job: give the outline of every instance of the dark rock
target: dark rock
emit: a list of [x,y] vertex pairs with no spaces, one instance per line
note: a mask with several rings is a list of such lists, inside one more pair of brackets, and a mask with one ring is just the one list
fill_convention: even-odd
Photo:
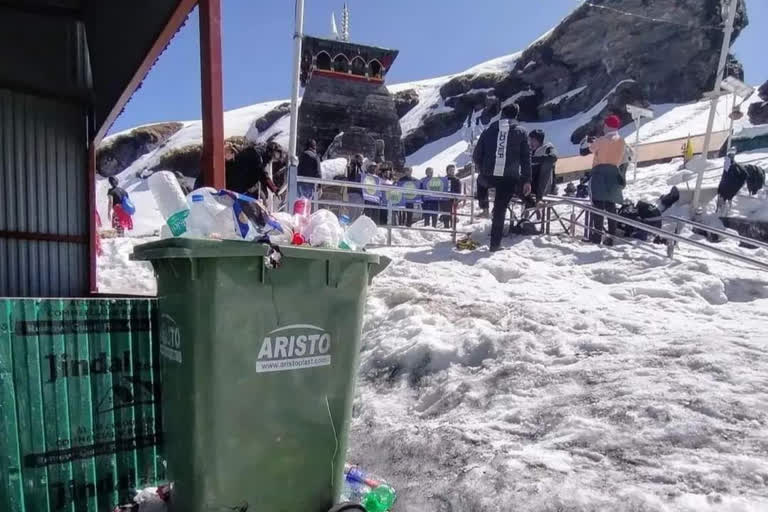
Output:
[[486,104],[486,98],[488,97],[488,93],[483,91],[475,91],[451,97],[445,100],[445,105],[452,108],[465,116],[476,110],[479,108],[484,108]]
[[638,83],[634,81],[626,81],[619,84],[616,88],[606,99],[607,105],[586,124],[575,130],[571,137],[571,142],[576,145],[582,140],[585,135],[595,135],[601,133],[604,119],[609,115],[616,115],[620,117],[622,122],[622,127],[632,122],[632,117],[627,111],[626,106],[630,104],[642,107],[649,107],[650,103],[644,95],[644,91]]
[[726,65],[725,76],[731,76],[743,81],[745,75],[743,66],[737,59],[734,55],[730,54],[727,56]]
[[[298,142],[300,148],[311,138],[316,139],[321,152],[325,151],[339,133],[352,127],[365,129],[375,139],[384,141],[385,147],[384,158],[398,168],[405,164],[399,119],[395,106],[394,98],[382,83],[350,80],[314,75],[305,89],[299,111],[299,125]],[[361,152],[364,148],[344,148],[350,155]],[[375,155],[365,155],[371,158]]]
[[105,177],[110,177],[118,174],[127,168],[138,158],[162,145],[174,134],[182,128],[183,124],[176,122],[167,122],[138,127],[129,132],[112,137],[98,147],[96,153],[96,167],[99,174]]
[[768,81],[766,81],[758,90],[759,97],[765,101],[768,101]]
[[501,79],[503,79],[503,75],[494,73],[486,73],[477,75],[464,75],[458,76],[449,81],[441,87],[440,92],[441,97],[445,99],[467,93],[474,90],[489,89],[495,88]]
[[401,119],[419,103],[419,95],[415,89],[409,89],[398,92],[394,95],[395,107],[397,115]]
[[[625,123],[630,121],[625,109],[627,102],[641,104],[685,103],[700,99],[713,86],[723,31],[701,28],[722,26],[724,22],[723,0],[628,0],[614,1],[594,0],[597,5],[606,5],[605,9],[584,4],[577,8],[548,35],[524,51],[510,72],[502,75],[461,75],[450,80],[439,90],[443,100],[459,97],[447,103],[463,112],[477,97],[460,98],[475,89],[494,88],[493,96],[502,102],[531,88],[536,96],[520,97],[521,121],[546,121],[567,118],[585,112],[604,99],[620,83],[626,80],[635,80],[635,86],[617,91],[599,117],[610,111],[619,114]],[[744,0],[740,0],[733,37],[734,41],[748,23]],[[731,55],[727,65],[727,74],[743,78],[743,68]],[[485,123],[498,113],[498,102],[492,102],[483,113],[482,119]],[[546,105],[550,100],[582,87],[581,91],[558,103]],[[419,150],[415,140],[423,140],[425,144],[434,140],[418,136],[407,145],[409,152]],[[596,119],[588,126],[579,128],[572,139],[590,130],[600,120]],[[644,18],[666,19],[675,23],[651,21]],[[615,9],[640,15],[628,17]]]
[[[143,177],[147,177],[153,173],[162,170],[167,170],[173,172],[180,172],[185,176],[194,178],[199,176],[200,170],[200,164],[202,156],[202,144],[190,144],[166,152],[159,159],[156,164],[151,167],[139,172]],[[232,154],[236,160],[239,151],[247,145],[252,144],[243,136],[235,136],[226,139],[224,143],[226,148],[225,155],[228,159]]]
[[749,119],[752,124],[768,124],[768,101],[754,103],[749,106],[748,113]]
[[283,117],[290,114],[290,103],[286,102],[276,107],[255,121],[252,126],[258,130],[258,132],[263,132],[269,129],[276,122]]
[[453,134],[460,129],[467,117],[456,111],[444,112],[428,116],[420,126],[403,138],[403,146],[406,154],[410,155],[428,143]]

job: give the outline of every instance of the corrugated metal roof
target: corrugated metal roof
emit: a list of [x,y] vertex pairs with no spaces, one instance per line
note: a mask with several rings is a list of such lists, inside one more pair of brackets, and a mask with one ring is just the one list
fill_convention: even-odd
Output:
[[88,292],[88,264],[87,165],[84,143],[86,139],[86,118],[82,107],[0,89],[0,296],[79,296]]

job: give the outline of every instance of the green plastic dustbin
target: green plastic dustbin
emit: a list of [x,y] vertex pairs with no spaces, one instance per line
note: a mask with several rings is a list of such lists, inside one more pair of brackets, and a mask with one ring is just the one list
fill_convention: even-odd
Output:
[[260,244],[231,241],[168,239],[135,247],[133,259],[151,261],[158,277],[158,300],[162,405],[169,480],[173,482],[171,508],[173,512],[247,511],[252,512],[327,512],[339,498],[358,363],[364,305],[369,281],[390,262],[386,257],[360,252],[284,247],[281,267],[270,270],[263,263],[269,247]]

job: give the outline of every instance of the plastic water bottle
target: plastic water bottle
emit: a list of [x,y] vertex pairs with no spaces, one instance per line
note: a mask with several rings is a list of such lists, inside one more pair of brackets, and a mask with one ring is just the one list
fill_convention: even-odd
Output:
[[374,488],[363,497],[361,504],[366,510],[366,512],[388,512],[394,504],[396,497],[395,491],[389,485],[383,484]]
[[375,223],[369,217],[362,215],[345,230],[341,244],[338,246],[343,249],[356,250],[362,250],[365,246],[369,244],[376,234],[378,229]]
[[174,174],[167,171],[161,171],[155,173],[147,179],[148,185],[160,211],[165,220],[173,236],[176,237],[183,235],[187,230],[186,220],[190,212],[186,198]]
[[306,197],[302,197],[295,200],[293,208],[295,231],[301,233],[305,239],[309,237],[309,233],[306,232],[309,222],[311,207],[310,201]]
[[[231,216],[219,215],[230,210],[231,206],[225,203],[216,196],[217,190],[209,187],[205,187],[196,190],[187,195],[187,201],[190,212],[187,221],[188,232],[194,235],[206,237],[213,233],[222,234],[232,230],[232,221]],[[222,223],[222,220],[227,220],[226,224]]]

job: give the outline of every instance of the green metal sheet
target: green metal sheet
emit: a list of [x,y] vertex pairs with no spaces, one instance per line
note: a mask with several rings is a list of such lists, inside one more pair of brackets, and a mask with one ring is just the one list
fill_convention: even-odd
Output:
[[155,377],[157,351],[152,334],[155,318],[156,301],[145,299],[0,299],[0,489],[0,510],[11,512],[109,512],[116,504],[127,500],[132,489],[154,484],[164,478],[159,449],[162,438],[159,420],[159,383]]

